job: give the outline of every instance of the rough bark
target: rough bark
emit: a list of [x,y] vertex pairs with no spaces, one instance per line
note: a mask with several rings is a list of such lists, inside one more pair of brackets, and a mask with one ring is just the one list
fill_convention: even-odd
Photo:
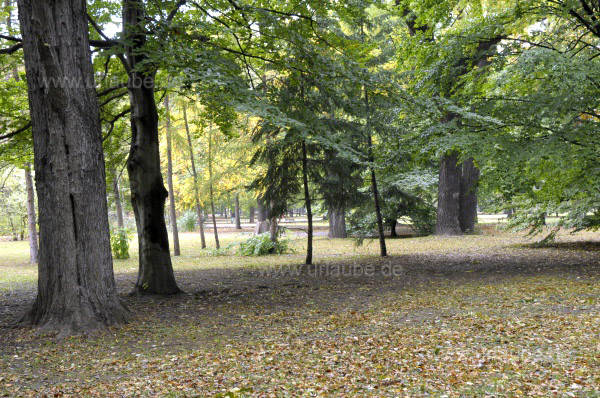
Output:
[[155,71],[144,71],[139,65],[147,59],[143,50],[146,40],[144,30],[140,27],[145,21],[144,3],[140,0],[124,0],[123,7],[124,36],[128,44],[126,57],[121,58],[128,72],[128,86],[131,109],[131,143],[127,166],[131,190],[131,200],[135,216],[139,243],[139,271],[134,293],[141,294],[176,294],[181,292],[175,281],[170,255],[168,234],[164,218],[165,203],[168,193],[164,186],[160,163],[158,125],[158,115],[155,100]]
[[30,263],[38,263],[38,249],[37,228],[35,202],[34,187],[29,164],[27,164],[25,170],[25,177],[27,193],[27,215],[28,229],[30,252]]
[[198,178],[195,164],[195,160],[193,147],[187,116],[187,110],[184,104],[183,110],[183,114],[186,133],[190,155],[190,160],[191,164],[194,183],[195,202],[198,221],[200,231],[201,241],[201,245],[202,249],[206,249],[206,243],[204,231],[203,220],[203,214],[200,199],[198,183]]
[[124,228],[124,218],[121,200],[120,197],[120,192],[118,180],[118,176],[116,170],[112,170],[111,173],[113,177],[113,197],[115,204],[116,211],[117,217],[117,224],[119,229]]
[[166,112],[165,125],[166,129],[167,151],[167,183],[169,194],[169,216],[173,238],[174,256],[180,256],[180,248],[178,232],[177,220],[173,182],[173,173],[172,150],[172,140],[170,116],[169,98],[167,94],[164,99],[164,104]]
[[347,236],[345,217],[345,209],[340,206],[329,209],[329,229],[328,238],[346,238]]
[[217,227],[215,210],[214,201],[213,182],[212,159],[212,122],[209,128],[209,135],[208,156],[209,180],[209,187],[210,201],[212,216],[213,227],[215,242],[216,249],[220,249],[220,244],[219,240]]
[[458,155],[455,151],[443,156],[441,161],[439,175],[438,198],[436,229],[436,235],[461,235],[462,233],[459,220],[460,212],[461,170],[461,166],[457,164],[458,160]]
[[312,213],[311,200],[309,188],[308,183],[308,163],[306,143],[303,140],[302,145],[302,171],[304,191],[305,206],[306,206],[308,222],[307,237],[307,250],[305,262],[306,265],[312,265],[313,247],[313,224]]
[[463,161],[462,168],[460,195],[460,204],[459,219],[461,231],[464,233],[473,233],[474,231],[477,220],[477,188],[480,172],[474,163],[473,157]]
[[[379,243],[380,245],[380,257],[387,257],[387,249],[385,239],[383,220],[379,200],[379,194],[375,170],[373,166],[374,160],[372,139],[371,132],[367,131],[367,139],[369,162],[370,162],[371,186],[372,191],[377,223]],[[370,109],[368,92],[365,87],[364,94],[364,98],[366,107],[367,115],[370,115]],[[369,125],[370,116],[368,116],[367,125]]]
[[19,0],[18,4],[24,52],[33,136],[35,177],[39,208],[40,238],[37,297],[31,311],[23,317],[23,322],[41,326],[42,331],[58,331],[59,337],[101,329],[107,326],[126,322],[128,315],[118,298],[113,273],[110,244],[104,163],[101,141],[99,110],[95,91],[89,42],[85,0],[57,0],[49,1]]

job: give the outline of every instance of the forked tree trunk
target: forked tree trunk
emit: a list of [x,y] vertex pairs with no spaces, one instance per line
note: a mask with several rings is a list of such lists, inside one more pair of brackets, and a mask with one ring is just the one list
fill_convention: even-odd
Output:
[[461,180],[462,173],[460,165],[457,164],[458,160],[458,155],[455,151],[444,155],[441,161],[439,175],[438,198],[436,229],[436,235],[462,235],[459,219],[460,213],[460,202]]
[[113,177],[113,193],[116,211],[117,217],[117,224],[119,229],[124,228],[124,218],[121,200],[120,197],[120,192],[118,180],[118,176],[115,170],[112,170],[111,173]]
[[477,188],[480,172],[474,163],[473,157],[463,161],[462,168],[460,198],[460,219],[459,219],[461,231],[465,233],[473,233],[475,229],[475,225],[477,221]]
[[35,202],[34,187],[29,164],[26,164],[25,173],[25,177],[27,193],[27,215],[28,229],[30,252],[30,263],[38,263],[38,246],[37,231],[36,224],[37,226],[36,217]]
[[158,125],[158,115],[154,96],[155,84],[155,71],[142,72],[139,64],[146,60],[143,50],[146,39],[141,26],[145,20],[144,3],[140,0],[124,0],[123,7],[124,36],[130,45],[127,49],[127,58],[122,59],[129,74],[128,86],[131,109],[131,145],[127,165],[131,190],[131,199],[136,221],[139,244],[139,271],[134,293],[141,294],[176,294],[181,292],[175,281],[170,255],[168,234],[164,218],[165,201],[168,193],[164,186],[160,164]]
[[329,229],[328,238],[346,238],[347,236],[346,226],[345,219],[345,211],[343,207],[339,206],[330,209],[329,214]]
[[172,141],[170,117],[169,98],[167,94],[164,99],[164,104],[166,112],[166,118],[165,122],[167,146],[167,161],[168,165],[167,176],[167,182],[169,193],[169,210],[170,220],[173,238],[174,256],[180,256],[180,249],[175,202],[175,199],[173,183],[173,174],[172,151]]
[[220,245],[217,227],[215,210],[214,201],[213,182],[212,159],[212,121],[209,128],[208,158],[209,176],[209,187],[210,201],[212,216],[213,227],[215,242],[216,249],[220,249]]
[[108,213],[100,121],[91,61],[86,14],[86,2],[82,0],[59,0],[49,1],[19,0],[18,4],[24,52],[33,136],[36,186],[39,206],[40,242],[38,273],[38,294],[32,310],[23,318],[23,322],[42,326],[42,330],[58,331],[59,337],[100,329],[110,325],[126,322],[128,314],[118,298],[113,273],[108,221]]
[[242,229],[241,225],[240,214],[239,194],[236,194],[235,199],[235,221],[236,229]]
[[200,199],[198,183],[198,178],[195,163],[194,151],[187,117],[187,112],[185,104],[183,110],[184,121],[189,149],[190,153],[190,158],[191,164],[194,183],[195,202],[198,221],[199,227],[200,228],[201,244],[202,249],[206,249],[206,243],[204,231],[203,220],[203,214]]
[[302,171],[304,190],[304,194],[305,204],[307,212],[308,223],[307,238],[307,250],[305,262],[306,265],[312,265],[313,249],[313,224],[312,213],[311,200],[308,183],[308,167],[307,150],[305,140],[302,143]]

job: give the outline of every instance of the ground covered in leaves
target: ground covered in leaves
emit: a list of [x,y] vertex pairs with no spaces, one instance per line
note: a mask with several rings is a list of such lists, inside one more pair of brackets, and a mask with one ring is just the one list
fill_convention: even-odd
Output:
[[[245,259],[234,255],[208,256],[198,247],[196,234],[183,235],[182,256],[174,260],[177,279],[186,294],[170,297],[127,297],[135,281],[136,259],[115,262],[117,283],[133,318],[128,325],[101,334],[58,341],[37,336],[32,329],[10,327],[31,304],[35,294],[35,266],[26,265],[27,243],[0,241],[0,396],[164,396],[181,397],[226,395],[278,397],[293,396],[600,396],[600,239],[597,234],[559,235],[556,243],[546,248],[534,248],[524,235],[501,233],[489,228],[486,234],[453,238],[430,237],[388,240],[390,258],[378,259],[376,242],[355,249],[352,240],[330,240],[319,236],[315,246],[315,266],[303,267],[303,239],[295,240],[296,254]],[[227,245],[245,237],[232,234],[223,238]]]

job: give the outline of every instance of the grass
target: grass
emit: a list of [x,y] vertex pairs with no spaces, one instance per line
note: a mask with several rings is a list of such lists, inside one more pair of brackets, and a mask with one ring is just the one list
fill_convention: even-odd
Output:
[[[534,249],[523,245],[529,241],[522,235],[501,233],[485,227],[486,234],[452,238],[429,237],[388,240],[390,260],[379,260],[377,241],[356,248],[352,240],[330,240],[320,237],[315,240],[316,266],[349,265],[372,265],[379,271],[389,262],[403,266],[403,274],[394,276],[320,278],[306,274],[287,278],[266,278],[259,273],[269,267],[296,266],[304,261],[303,239],[293,241],[298,253],[273,257],[206,256],[199,246],[197,234],[181,234],[182,256],[173,259],[177,277],[188,294],[169,298],[138,297],[124,298],[134,315],[130,324],[100,334],[57,341],[37,336],[31,329],[10,330],[11,336],[0,339],[0,395],[10,396],[213,396],[235,390],[241,396],[600,396],[600,290],[600,253],[570,243],[598,241],[597,234],[560,235],[556,248]],[[35,267],[27,264],[27,246],[21,242],[0,242],[0,310],[20,291],[32,292],[35,284]],[[120,290],[124,292],[138,269],[135,250],[131,260],[114,262]],[[229,234],[222,237],[223,246],[245,239],[243,235]]]

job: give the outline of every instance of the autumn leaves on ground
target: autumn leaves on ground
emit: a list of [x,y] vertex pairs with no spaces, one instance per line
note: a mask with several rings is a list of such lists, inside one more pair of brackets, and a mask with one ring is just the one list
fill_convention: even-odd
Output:
[[[0,394],[6,396],[260,396],[457,396],[487,395],[504,396],[597,396],[600,383],[600,289],[600,241],[597,234],[561,234],[554,245],[544,248],[532,248],[526,236],[499,232],[489,227],[484,234],[452,238],[431,237],[389,240],[389,259],[378,258],[376,241],[355,249],[353,240],[330,240],[319,237],[315,243],[316,265],[302,267],[304,239],[293,240],[298,254],[265,257],[209,256],[201,251],[194,233],[182,236],[182,257],[175,259],[176,276],[185,294],[169,297],[131,297],[126,294],[135,283],[137,258],[114,263],[121,296],[134,316],[129,325],[92,336],[68,338],[62,341],[35,338],[34,330],[9,327],[30,306],[35,293],[36,266],[27,265],[27,248],[24,242],[0,242]],[[244,235],[225,235],[225,245],[244,240]]]

